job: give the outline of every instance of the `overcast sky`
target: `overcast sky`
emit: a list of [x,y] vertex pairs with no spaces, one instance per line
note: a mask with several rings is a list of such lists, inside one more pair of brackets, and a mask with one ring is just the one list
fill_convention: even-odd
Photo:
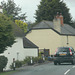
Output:
[[[25,12],[26,12],[27,20],[28,21],[34,22],[35,20],[34,15],[35,17],[34,13],[35,15],[35,10],[37,10],[37,5],[39,5],[41,0],[15,0],[13,1],[17,4],[15,5],[19,5],[22,9],[23,14]],[[70,7],[70,12],[74,20],[75,18],[75,0],[64,0],[64,3],[65,1],[68,7],[69,9]],[[3,0],[1,0],[0,1],[0,2],[3,1]],[[6,1],[8,0],[4,0],[5,1]]]

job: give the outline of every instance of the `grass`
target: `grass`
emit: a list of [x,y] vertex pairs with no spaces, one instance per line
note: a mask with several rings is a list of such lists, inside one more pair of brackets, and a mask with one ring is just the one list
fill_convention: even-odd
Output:
[[9,75],[17,71],[11,71],[9,72],[1,72],[0,75]]

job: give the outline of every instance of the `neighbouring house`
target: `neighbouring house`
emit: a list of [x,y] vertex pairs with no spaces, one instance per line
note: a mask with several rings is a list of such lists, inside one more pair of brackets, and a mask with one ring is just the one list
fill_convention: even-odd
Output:
[[56,14],[58,15],[54,18],[53,23],[52,21],[48,21],[44,20],[37,24],[28,32],[27,31],[26,38],[27,38],[39,47],[39,51],[40,50],[44,49],[42,50],[46,49],[49,50],[51,56],[52,55],[54,54],[57,47],[71,46],[72,47],[75,49],[75,29],[69,25],[68,24],[64,24],[63,21],[63,16],[61,15]]
[[29,56],[34,57],[38,57],[38,47],[26,38],[25,37],[23,32],[17,25],[13,23],[13,32],[15,36],[15,41],[17,42],[13,44],[12,47],[8,47],[6,51],[3,52],[5,53],[0,54],[1,55],[3,55],[7,57],[8,59],[8,63],[5,69],[6,70],[11,69],[9,68],[12,63],[13,63],[13,59],[17,60],[21,60],[20,61],[25,59],[25,57]]

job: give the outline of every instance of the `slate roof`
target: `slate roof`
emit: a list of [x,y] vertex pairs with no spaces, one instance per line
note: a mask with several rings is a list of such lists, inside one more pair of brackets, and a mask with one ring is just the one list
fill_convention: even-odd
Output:
[[38,46],[37,46],[25,37],[23,39],[23,47],[26,48],[38,48]]
[[16,38],[17,37],[24,37],[25,34],[24,33],[22,29],[13,22],[12,21],[13,32]]
[[54,26],[52,21],[46,21],[44,20],[42,21],[33,27],[33,29],[52,29],[56,32],[61,35],[70,35],[75,36],[75,29],[69,25],[68,24],[64,24],[64,26],[61,26],[61,32],[58,32],[58,31],[54,29]]

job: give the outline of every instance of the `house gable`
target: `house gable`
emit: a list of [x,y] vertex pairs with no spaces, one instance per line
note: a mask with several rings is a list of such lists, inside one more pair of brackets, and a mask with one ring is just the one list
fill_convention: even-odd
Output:
[[26,48],[38,48],[38,46],[37,46],[25,37],[23,39],[23,47]]
[[39,49],[45,49],[43,48],[48,49],[50,50],[50,54],[52,54],[56,51],[55,50],[57,47],[58,45],[60,48],[61,44],[61,39],[60,35],[56,33],[56,32],[51,29],[41,29],[37,30],[32,30],[32,32],[26,35],[26,39],[27,38],[39,47]]

